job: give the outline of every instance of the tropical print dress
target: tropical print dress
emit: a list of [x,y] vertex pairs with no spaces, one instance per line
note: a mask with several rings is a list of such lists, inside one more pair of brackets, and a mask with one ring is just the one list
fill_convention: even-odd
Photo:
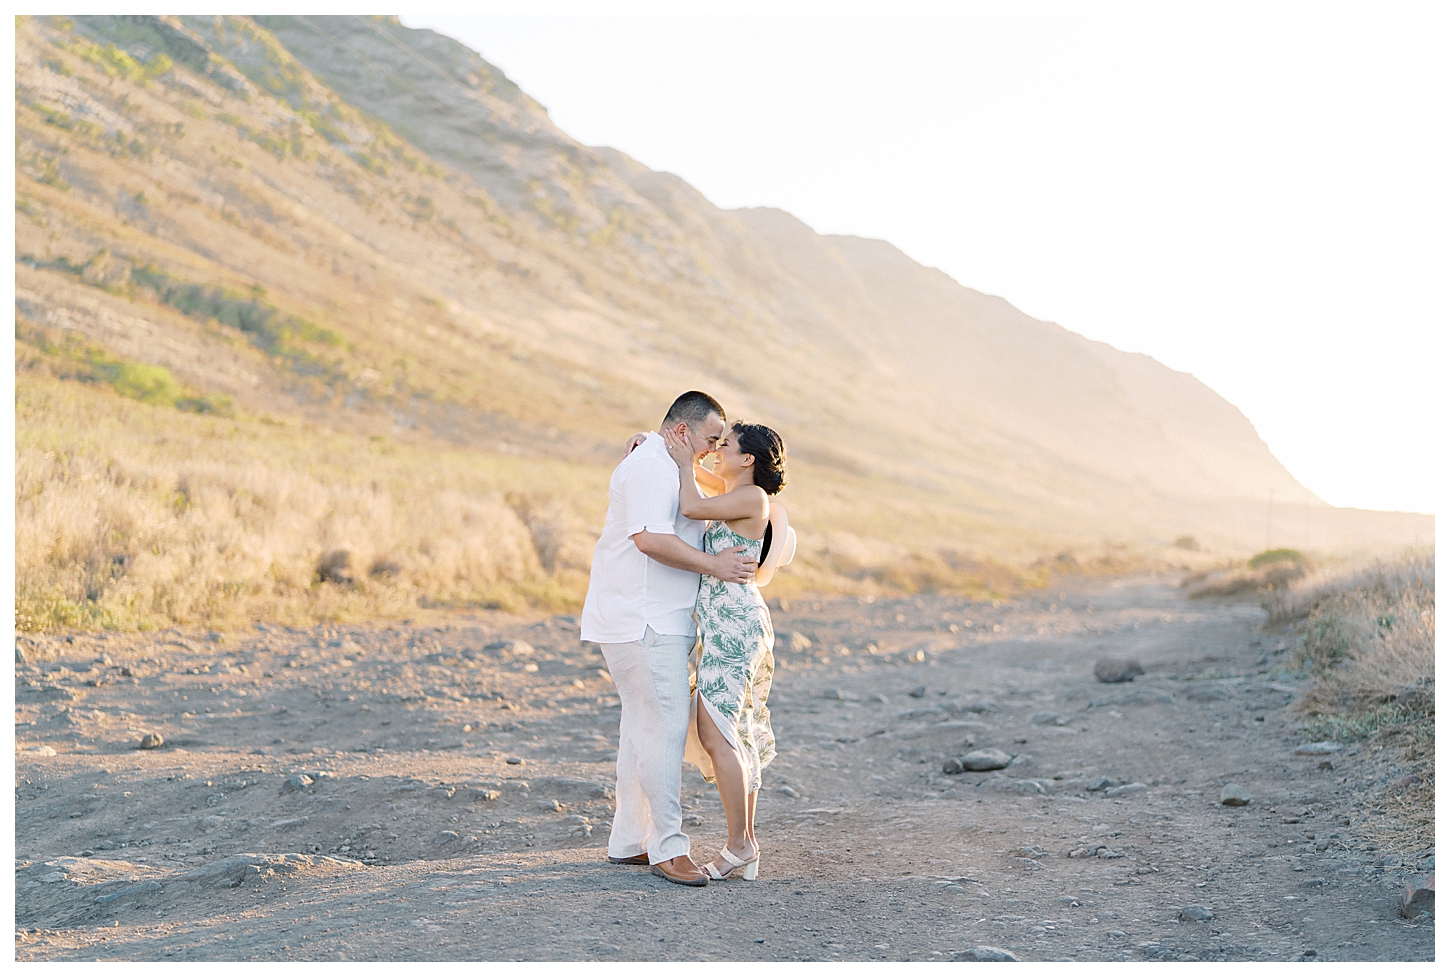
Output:
[[[700,639],[698,663],[694,683],[695,707],[705,709],[742,759],[749,793],[760,789],[762,769],[777,755],[767,702],[773,674],[773,628],[767,608],[756,585],[727,583],[709,575],[702,575],[696,603],[696,616]],[[758,560],[764,541],[745,538],[718,521],[710,523],[704,536],[704,551],[711,554],[736,546],[743,546],[742,555]],[[695,723],[691,722],[687,759],[699,767],[707,780],[714,781],[713,765],[698,740]]]

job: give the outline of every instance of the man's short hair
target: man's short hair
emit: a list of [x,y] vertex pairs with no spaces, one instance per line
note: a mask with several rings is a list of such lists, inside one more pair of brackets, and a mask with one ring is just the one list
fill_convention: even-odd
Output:
[[724,409],[716,399],[705,393],[691,390],[678,396],[665,415],[664,421],[667,426],[684,420],[692,429],[696,428],[712,414],[718,415],[723,422],[726,418]]

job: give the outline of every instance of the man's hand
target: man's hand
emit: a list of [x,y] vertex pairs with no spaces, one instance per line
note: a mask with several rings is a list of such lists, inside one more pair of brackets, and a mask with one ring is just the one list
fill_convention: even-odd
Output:
[[710,558],[713,564],[710,573],[722,581],[739,584],[746,584],[754,581],[758,565],[755,560],[741,556],[742,546],[736,546],[719,552]]
[[631,537],[637,548],[645,555],[665,565],[697,573],[712,575],[723,581],[740,584],[753,582],[757,567],[756,561],[739,556],[743,546],[737,546],[711,555],[694,548],[673,534],[659,534],[642,531]]

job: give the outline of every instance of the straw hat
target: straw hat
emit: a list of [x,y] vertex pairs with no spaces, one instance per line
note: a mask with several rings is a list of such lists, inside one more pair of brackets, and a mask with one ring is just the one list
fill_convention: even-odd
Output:
[[772,502],[769,507],[769,520],[772,543],[764,561],[757,570],[756,579],[757,586],[765,586],[770,582],[778,568],[786,566],[792,561],[795,554],[797,540],[794,528],[790,527],[785,509],[778,503]]

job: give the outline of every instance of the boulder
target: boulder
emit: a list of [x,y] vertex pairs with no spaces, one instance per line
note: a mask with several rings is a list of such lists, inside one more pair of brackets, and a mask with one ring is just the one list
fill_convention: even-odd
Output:
[[971,752],[960,758],[960,762],[964,770],[973,771],[986,771],[1004,769],[1010,764],[1012,757],[1001,750],[988,748]]
[[1132,681],[1135,676],[1144,674],[1144,670],[1139,662],[1134,659],[1103,658],[1097,661],[1094,666],[1094,674],[1097,680],[1104,683],[1119,683]]
[[1229,783],[1222,788],[1220,796],[1220,803],[1225,806],[1245,806],[1251,802],[1251,795],[1245,787],[1236,783]]

